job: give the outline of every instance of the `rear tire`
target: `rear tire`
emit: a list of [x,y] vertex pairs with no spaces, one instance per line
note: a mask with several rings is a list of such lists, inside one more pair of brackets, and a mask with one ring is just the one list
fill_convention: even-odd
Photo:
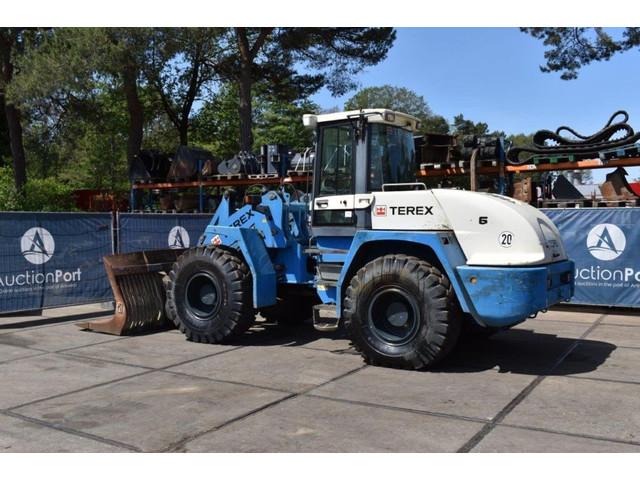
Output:
[[251,276],[248,268],[244,261],[228,251],[217,248],[199,247],[187,251],[174,263],[167,287],[166,313],[180,331],[184,333],[188,340],[204,343],[219,343],[245,332],[253,324],[255,317],[253,306]]
[[386,255],[368,263],[354,275],[346,292],[344,303],[344,323],[355,347],[369,364],[395,368],[420,369],[433,366],[452,350],[458,339],[461,327],[461,319],[456,298],[448,278],[432,265],[417,258],[404,255]]

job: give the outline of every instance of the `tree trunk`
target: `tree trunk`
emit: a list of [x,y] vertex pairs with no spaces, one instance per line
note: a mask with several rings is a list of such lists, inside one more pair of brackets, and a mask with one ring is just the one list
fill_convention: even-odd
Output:
[[[26,168],[25,155],[23,143],[23,133],[21,125],[21,119],[20,110],[12,104],[7,102],[4,87],[0,92],[4,102],[4,113],[6,117],[9,136],[10,148],[13,160],[15,184],[17,190],[19,194],[23,194],[23,189],[26,182]],[[8,35],[4,33],[0,37],[0,52],[2,59],[1,67],[2,75],[2,79],[5,86],[12,82],[14,67],[12,60],[12,52],[15,42],[15,33]]]
[[129,119],[128,126],[127,159],[130,168],[135,158],[139,154],[142,144],[143,136],[144,114],[143,106],[138,96],[137,83],[137,68],[133,65],[128,65],[124,67],[123,77],[123,81]]
[[5,104],[5,113],[8,127],[11,152],[13,161],[15,184],[16,190],[22,194],[26,181],[26,165],[24,148],[23,143],[23,133],[20,118],[20,111],[13,104]]
[[178,131],[179,130],[180,145],[183,146],[187,146],[188,142],[188,128],[189,126],[188,121],[184,121],[187,119],[183,119],[182,123],[181,121]]
[[253,146],[252,123],[252,91],[251,93],[252,82],[250,66],[243,65],[241,68],[239,83],[239,107],[240,129],[240,142],[241,150],[250,152]]

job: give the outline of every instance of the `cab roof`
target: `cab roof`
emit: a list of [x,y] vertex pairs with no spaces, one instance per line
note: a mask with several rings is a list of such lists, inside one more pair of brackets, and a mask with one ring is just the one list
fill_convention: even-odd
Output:
[[367,115],[367,121],[371,123],[381,123],[401,127],[416,132],[420,125],[420,121],[415,117],[404,113],[386,109],[372,109],[352,110],[348,111],[322,114],[307,114],[303,115],[303,123],[306,128],[315,128],[317,124],[345,120],[350,120],[356,118],[361,114]]

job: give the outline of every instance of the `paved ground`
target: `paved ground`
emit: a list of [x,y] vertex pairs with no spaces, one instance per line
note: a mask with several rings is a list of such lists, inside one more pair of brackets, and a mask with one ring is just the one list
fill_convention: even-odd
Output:
[[365,366],[341,336],[317,333],[309,326],[286,332],[273,325],[260,324],[234,345],[216,346],[189,343],[176,331],[122,338],[78,330],[72,322],[96,314],[95,307],[75,307],[22,317],[0,317],[0,451],[102,451],[204,451],[208,452],[287,451],[331,451],[490,452],[551,451],[640,452],[640,317],[597,313],[553,311],[487,340],[462,343],[450,360],[435,372],[408,372]]

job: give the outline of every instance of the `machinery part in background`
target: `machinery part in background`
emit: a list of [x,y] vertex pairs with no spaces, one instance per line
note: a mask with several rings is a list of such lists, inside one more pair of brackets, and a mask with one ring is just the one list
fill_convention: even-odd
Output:
[[301,173],[311,172],[313,168],[313,164],[315,156],[315,149],[311,148],[307,148],[301,153],[296,153],[291,161],[290,167],[290,171]]
[[575,200],[584,199],[584,197],[580,191],[563,175],[558,175],[553,184],[552,192],[553,198],[558,199],[571,200]]
[[189,340],[204,343],[218,343],[244,332],[253,324],[255,317],[252,300],[252,289],[251,274],[245,262],[227,250],[209,247],[200,247],[186,251],[174,265],[169,275],[166,308],[167,314],[177,327]]
[[452,287],[448,279],[436,268],[421,259],[404,255],[385,255],[368,263],[358,271],[351,281],[345,296],[344,323],[356,348],[370,364],[395,368],[421,369],[433,365],[446,356],[455,345],[460,334],[461,321]]
[[115,312],[113,318],[77,323],[80,328],[93,331],[118,335],[123,335],[165,328],[172,325],[166,319],[164,310],[165,300],[165,292],[164,279],[174,263],[182,253],[183,249],[167,249],[105,256],[103,260],[105,268],[115,299]]
[[227,160],[221,161],[218,165],[218,173],[222,175],[253,174],[260,173],[258,163],[256,157],[249,152],[241,151],[232,158]]
[[624,168],[619,167],[614,171],[607,174],[605,182],[600,186],[600,190],[604,199],[607,200],[627,200],[632,199],[634,200],[638,198],[629,184],[626,179],[627,172]]
[[214,162],[214,158],[210,151],[200,148],[194,147],[180,146],[177,150],[166,178],[170,181],[181,180],[191,180],[199,173],[203,165],[208,161]]
[[270,145],[262,145],[260,150],[259,165],[259,172],[256,173],[285,176],[288,168],[289,160],[289,149],[288,145],[276,144]]
[[531,203],[537,199],[537,197],[535,194],[535,187],[533,184],[531,177],[527,177],[513,183],[513,193],[512,197],[517,200],[522,201],[526,203]]
[[428,133],[423,136],[422,140],[418,139],[416,143],[420,146],[419,150],[420,154],[418,159],[418,163],[432,164],[440,164],[453,163],[457,161],[468,161],[470,160],[474,150],[477,150],[477,160],[494,160],[504,158],[504,151],[502,138],[497,136],[489,135],[460,135],[436,134]]
[[[640,132],[636,133],[627,122],[629,117],[626,111],[621,110],[614,113],[602,129],[590,136],[581,135],[571,128],[566,126],[561,126],[554,132],[547,130],[541,130],[535,133],[533,140],[533,145],[525,147],[511,147],[507,153],[507,161],[513,165],[522,165],[532,159],[520,159],[520,154],[524,152],[540,155],[573,155],[579,158],[596,155],[603,150],[618,148],[631,145],[640,140]],[[569,138],[560,134],[565,131],[573,135],[575,139]],[[615,118],[621,115],[623,119],[614,123]]]
[[134,158],[129,169],[129,179],[131,183],[150,181],[165,181],[171,165],[169,156],[156,150],[142,150]]
[[419,153],[417,160],[418,163],[440,164],[445,163],[451,163],[457,159],[457,153],[456,149],[458,142],[456,135],[426,133],[418,143],[421,147],[417,150]]
[[199,206],[199,196],[197,193],[189,192],[181,192],[175,195],[174,201],[174,205],[177,212],[193,212],[198,210]]
[[488,135],[483,135],[479,136],[475,135],[463,135],[460,147],[460,154],[464,160],[470,160],[474,150],[477,149],[477,160],[498,159],[503,158],[503,150],[501,137]]

